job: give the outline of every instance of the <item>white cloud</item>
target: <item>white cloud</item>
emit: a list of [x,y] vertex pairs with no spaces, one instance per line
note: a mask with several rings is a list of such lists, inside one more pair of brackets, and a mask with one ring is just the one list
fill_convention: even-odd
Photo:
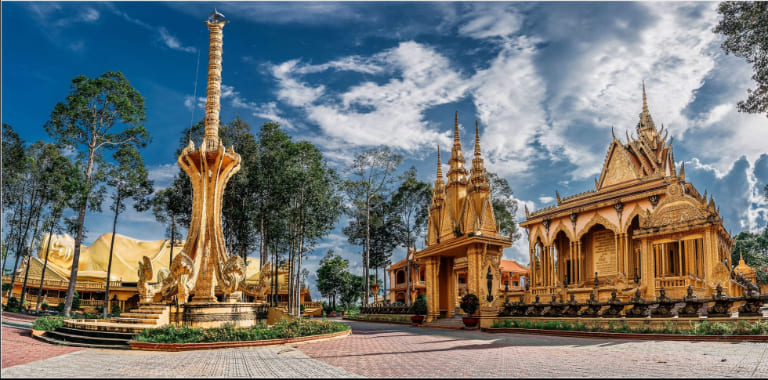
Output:
[[[412,151],[439,143],[448,144],[449,129],[440,126],[441,132],[437,132],[424,118],[424,111],[436,105],[455,102],[465,95],[469,83],[456,70],[452,69],[448,60],[428,46],[409,41],[367,59],[359,57],[344,58],[325,64],[310,66],[300,64],[298,60],[291,60],[272,67],[272,73],[279,83],[278,98],[291,105],[303,108],[309,120],[319,125],[323,133],[332,139],[341,140],[353,146],[374,146],[383,144],[408,151]],[[385,83],[364,82],[353,86],[339,94],[327,94],[324,86],[312,86],[301,79],[303,74],[332,69],[374,73],[381,71],[381,67],[390,67],[395,76]]]
[[195,47],[189,46],[183,46],[179,40],[175,36],[171,35],[165,27],[159,27],[158,31],[160,35],[159,38],[162,43],[167,47],[171,49],[191,53],[198,51]]
[[540,204],[541,203],[545,205],[551,203],[555,201],[555,198],[550,196],[543,196],[539,197]]
[[175,163],[168,163],[164,164],[152,165],[147,167],[148,173],[148,178],[153,181],[155,190],[162,189],[168,187],[171,183],[176,174],[179,172],[179,166]]
[[512,6],[508,5],[502,8],[498,2],[493,4],[475,4],[472,10],[463,16],[465,23],[459,27],[459,33],[477,39],[483,39],[493,37],[509,37],[518,31],[522,25],[522,17]]

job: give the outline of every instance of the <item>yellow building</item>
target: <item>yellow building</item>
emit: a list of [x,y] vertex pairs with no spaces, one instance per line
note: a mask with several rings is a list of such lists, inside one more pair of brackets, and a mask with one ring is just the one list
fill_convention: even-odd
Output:
[[[457,113],[454,122],[454,139],[446,182],[443,178],[439,147],[438,151],[437,174],[429,214],[426,247],[414,253],[414,263],[424,270],[424,292],[427,296],[428,310],[426,318],[427,323],[438,318],[452,318],[455,314],[460,290],[477,295],[481,302],[479,313],[481,323],[496,315],[503,302],[499,297],[503,284],[500,267],[503,249],[512,245],[511,239],[499,233],[490,198],[490,186],[481,154],[478,125],[475,125],[475,144],[471,170],[466,169],[459,132],[458,117]],[[419,282],[422,277],[419,271]]]
[[670,298],[682,298],[690,284],[697,296],[710,296],[720,283],[731,297],[741,295],[745,288],[730,279],[730,270],[733,263],[727,263],[734,242],[724,228],[715,202],[686,181],[684,166],[676,167],[671,143],[663,127],[658,131],[649,112],[643,86],[643,104],[635,135],[622,142],[614,135],[594,190],[562,198],[557,193],[557,205],[533,212],[526,211],[526,220],[520,224],[528,230],[531,269],[531,296],[540,295],[547,301],[550,294],[560,294],[565,301],[571,295],[583,302],[597,285],[599,299],[606,300],[614,288],[624,300],[639,287],[645,299],[654,299],[663,287]]
[[[24,261],[16,273],[13,294],[18,298],[21,293],[27,266],[29,265],[26,299],[32,309],[36,306],[40,281],[43,280],[43,288],[40,293],[41,303],[46,302],[52,307],[64,302],[71,272],[74,240],[70,235],[53,235],[48,252],[48,264],[44,264],[48,245],[48,234],[42,239],[37,256]],[[110,275],[110,302],[115,302],[125,311],[136,308],[140,301],[137,287],[139,260],[144,256],[148,257],[156,271],[154,279],[158,283],[167,277],[171,258],[170,240],[142,241],[116,234],[114,242],[112,269]],[[81,245],[81,249],[76,288],[82,300],[82,308],[87,310],[100,308],[103,303],[107,274],[109,248],[112,241],[112,233],[102,234],[91,246]],[[247,259],[244,289],[254,289],[245,292],[244,297],[250,302],[268,300],[273,291],[272,286],[266,286],[266,290],[255,290],[257,284],[272,284],[273,270],[268,262],[260,271],[258,259]],[[288,290],[287,282],[288,276],[287,269],[280,267],[277,274],[279,304],[287,302]],[[302,288],[300,295],[300,302],[308,307],[312,306],[309,288]],[[174,258],[183,248],[183,244],[176,244],[173,248]],[[3,283],[11,283],[12,277],[7,275],[3,277]],[[223,297],[221,291],[217,290],[217,297]],[[5,302],[8,295],[4,291],[3,296]],[[45,276],[41,275],[45,266]],[[159,293],[155,298],[160,299]]]

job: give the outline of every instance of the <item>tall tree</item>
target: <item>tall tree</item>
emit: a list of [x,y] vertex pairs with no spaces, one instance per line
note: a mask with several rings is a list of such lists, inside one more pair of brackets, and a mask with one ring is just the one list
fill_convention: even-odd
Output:
[[[430,204],[432,193],[432,189],[429,184],[418,180],[416,173],[416,168],[412,166],[409,170],[404,173],[402,177],[402,182],[392,197],[392,207],[397,216],[397,220],[399,227],[395,230],[397,234],[397,241],[406,251],[406,292],[410,295],[411,287],[411,275],[410,271],[411,267],[409,249],[414,246],[417,239],[426,229]],[[406,303],[410,306],[410,296],[406,296]]]
[[370,235],[372,203],[376,198],[387,198],[390,185],[397,179],[394,174],[403,158],[386,147],[381,147],[368,150],[358,155],[347,170],[352,179],[345,181],[344,188],[352,207],[350,215],[356,219],[358,223],[365,226],[365,236],[363,256],[363,266],[365,282],[363,292],[363,305],[367,305],[370,285],[369,267],[370,261]]
[[112,201],[110,208],[114,213],[112,238],[111,238],[103,310],[103,315],[105,319],[109,311],[111,272],[114,244],[118,217],[126,208],[126,201],[132,200],[134,209],[139,212],[147,210],[151,205],[151,196],[153,192],[153,182],[148,178],[148,174],[141,157],[137,150],[131,145],[122,145],[113,156],[117,164],[110,169],[107,181],[108,185],[113,188]]
[[317,271],[317,286],[318,290],[322,296],[328,298],[329,303],[335,311],[337,296],[340,296],[344,289],[348,267],[348,261],[339,256],[334,254],[333,250],[329,250],[324,257],[320,260],[319,267]]
[[46,180],[46,174],[52,170],[51,166],[54,160],[53,156],[58,152],[55,146],[39,141],[26,148],[21,188],[14,206],[19,208],[18,212],[14,212],[18,217],[10,221],[14,236],[15,258],[12,270],[14,274],[11,280],[11,286],[9,290],[8,298],[12,293],[16,278],[15,272],[19,264],[19,259],[23,256],[28,258],[37,235],[37,231],[40,224],[41,217],[44,206],[49,199],[48,188],[49,184]]
[[19,205],[20,200],[24,193],[22,189],[25,184],[23,180],[25,173],[26,164],[25,151],[25,143],[13,129],[9,124],[2,123],[2,172],[0,176],[2,179],[2,187],[0,187],[2,202],[1,201],[3,221],[11,221],[11,223],[7,223],[6,233],[3,237],[3,248],[2,269],[6,270],[6,262],[11,244],[11,240],[15,240],[18,224],[12,221],[16,221],[24,210]]
[[521,234],[515,216],[518,209],[518,202],[514,197],[510,186],[507,180],[494,173],[488,172],[487,173],[491,188],[491,200],[496,220],[499,225],[501,234],[508,236],[514,241],[520,238]]
[[113,151],[125,145],[131,145],[137,148],[145,147],[149,139],[149,135],[143,125],[145,118],[143,97],[130,84],[122,73],[110,71],[96,78],[88,78],[81,75],[73,79],[70,93],[65,100],[56,105],[45,128],[61,147],[69,148],[78,152],[78,159],[83,169],[82,176],[85,190],[77,208],[76,233],[72,267],[63,315],[69,316],[71,311],[79,263],[81,243],[84,237],[85,211],[101,179],[96,175],[99,167],[105,160],[103,156],[104,151]]
[[74,173],[73,166],[68,158],[64,156],[54,144],[44,144],[39,142],[32,146],[42,148],[29,156],[32,160],[32,164],[29,168],[33,174],[34,191],[39,192],[39,203],[31,205],[36,214],[30,242],[25,249],[27,263],[22,286],[21,299],[22,305],[25,297],[31,257],[34,252],[35,242],[38,238],[38,233],[40,226],[40,222],[46,219],[42,217],[46,210],[50,210],[61,199],[56,199],[62,194],[62,188],[68,185],[70,178]]
[[288,261],[289,265],[289,313],[298,314],[300,310],[301,268],[304,255],[309,252],[315,243],[333,229],[334,225],[340,214],[341,198],[337,193],[337,188],[339,180],[334,170],[330,169],[325,162],[319,149],[310,143],[304,141],[293,144],[291,158],[285,169],[287,201],[288,209],[286,213],[290,244]]
[[764,114],[768,117],[768,53],[768,3],[760,1],[726,1],[719,4],[718,11],[722,18],[714,29],[715,33],[723,34],[725,39],[720,46],[726,54],[732,54],[738,57],[745,58],[747,62],[753,65],[753,79],[758,87],[754,89],[747,89],[747,100],[739,101],[737,105],[740,112]]
[[152,201],[152,210],[156,220],[161,223],[166,224],[166,235],[170,240],[170,251],[168,268],[170,268],[173,258],[173,250],[178,238],[179,231],[184,229],[190,224],[187,220],[185,224],[184,216],[190,205],[184,202],[186,199],[177,189],[173,184],[187,179],[176,176],[171,186],[158,191]]

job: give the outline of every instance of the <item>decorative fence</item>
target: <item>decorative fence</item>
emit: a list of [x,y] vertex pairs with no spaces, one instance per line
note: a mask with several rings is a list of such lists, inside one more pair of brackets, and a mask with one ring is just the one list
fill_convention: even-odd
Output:
[[410,307],[402,304],[392,304],[388,305],[377,305],[365,307],[361,307],[360,314],[410,314]]
[[664,296],[665,292],[664,288],[659,290],[662,295],[652,300],[641,298],[639,292],[629,301],[622,301],[617,298],[615,290],[608,301],[603,302],[597,301],[594,292],[586,302],[576,302],[573,297],[567,302],[558,301],[556,296],[552,296],[551,302],[540,302],[537,294],[535,301],[531,303],[522,302],[506,302],[498,316],[555,317],[611,317],[644,318],[649,316],[653,318],[690,317],[696,317],[704,315],[711,317],[731,317],[730,309],[738,302],[742,303],[738,308],[738,317],[749,317],[762,316],[761,308],[768,302],[768,295],[761,295],[757,290],[746,291],[744,296],[730,297],[722,293],[722,287],[718,285],[717,292],[710,298],[699,298],[693,295],[693,287],[689,286],[688,295],[681,299],[674,299]]
[[[106,286],[106,282],[82,281],[78,281],[75,285],[76,290],[103,290]],[[57,288],[66,289],[69,285],[69,280],[49,280],[47,279],[43,281],[43,286],[46,288]],[[28,277],[27,282],[27,287],[39,287],[40,283],[40,279],[38,278]],[[110,281],[110,288],[120,287],[123,285],[122,281]],[[24,276],[16,275],[15,284],[22,285],[24,280]],[[12,276],[8,275],[3,275],[2,280],[3,283],[10,283],[12,280]]]

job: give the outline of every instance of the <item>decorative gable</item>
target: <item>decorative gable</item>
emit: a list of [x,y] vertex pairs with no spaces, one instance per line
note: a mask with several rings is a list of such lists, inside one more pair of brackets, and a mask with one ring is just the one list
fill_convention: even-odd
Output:
[[614,141],[609,149],[606,162],[604,165],[599,184],[599,188],[600,188],[639,178],[634,171],[634,166],[627,156],[622,145],[618,141],[614,140]]

